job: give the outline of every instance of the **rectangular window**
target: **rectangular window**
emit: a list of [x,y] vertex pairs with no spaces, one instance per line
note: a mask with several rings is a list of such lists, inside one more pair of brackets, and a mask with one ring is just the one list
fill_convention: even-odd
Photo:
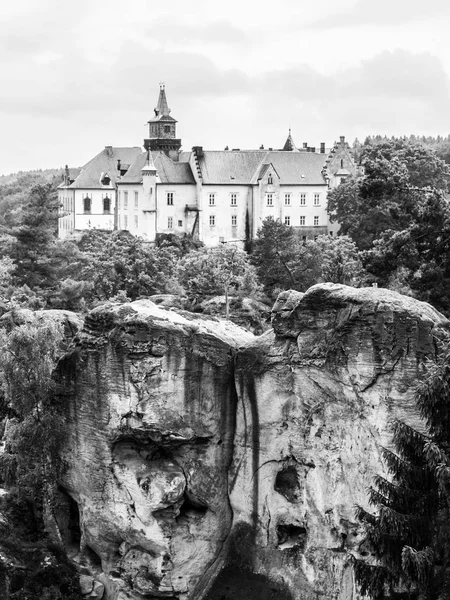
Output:
[[178,220],[178,226],[181,227],[182,227],[182,220]]
[[305,243],[306,243],[307,239],[307,237],[308,236],[304,235],[302,237],[302,242]]
[[127,209],[128,207],[128,191],[124,191],[124,208]]
[[210,226],[215,226],[215,217],[214,215],[210,215],[209,218],[209,222]]
[[284,219],[285,226],[286,225],[290,226],[291,222],[290,220],[290,216],[285,216]]
[[306,193],[301,193],[300,196],[300,204],[301,206],[305,206],[306,204]]
[[273,206],[273,195],[272,193],[268,193],[267,192],[266,197],[267,206]]
[[174,196],[173,192],[167,192],[166,196],[167,198],[167,205],[173,205],[173,196]]
[[172,229],[173,227],[173,217],[168,217],[168,229]]
[[231,224],[233,227],[237,226],[237,215],[232,215],[231,218]]
[[215,206],[215,195],[214,193],[210,193],[209,196],[209,206]]
[[231,193],[230,196],[230,202],[231,206],[237,206],[237,194],[235,193]]
[[314,226],[318,226],[319,224],[319,216],[314,216]]
[[314,196],[314,205],[316,206],[320,204],[320,195],[319,193],[315,193]]
[[138,215],[135,215],[135,219],[134,217],[135,223],[135,228],[138,228],[139,226],[139,219]]
[[124,229],[127,229],[128,227],[128,216],[126,215],[124,215]]
[[290,193],[286,193],[284,197],[285,204],[286,206],[290,206],[291,204],[291,195]]
[[139,204],[138,199],[138,193],[136,190],[134,193],[134,203],[135,207],[138,207]]
[[306,221],[306,220],[305,216],[300,216],[300,226],[304,226]]

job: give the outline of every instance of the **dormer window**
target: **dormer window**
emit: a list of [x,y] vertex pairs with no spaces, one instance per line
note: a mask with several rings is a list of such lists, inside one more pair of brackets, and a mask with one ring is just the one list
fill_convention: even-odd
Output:
[[268,183],[269,185],[273,184],[273,178],[271,174],[269,174],[268,179]]
[[91,197],[90,199],[87,195],[83,200],[83,205],[84,213],[86,214],[90,214],[91,212]]
[[106,196],[107,197],[103,198],[103,213],[106,214],[110,214],[111,210],[111,200],[110,198]]
[[107,173],[105,173],[101,180],[102,185],[109,186],[111,182],[111,178],[109,177]]

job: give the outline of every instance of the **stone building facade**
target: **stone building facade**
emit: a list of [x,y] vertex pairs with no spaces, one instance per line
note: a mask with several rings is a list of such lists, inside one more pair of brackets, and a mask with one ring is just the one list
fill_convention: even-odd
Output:
[[330,223],[326,208],[328,190],[358,171],[344,136],[327,152],[323,143],[317,151],[306,144],[300,149],[296,147],[290,131],[282,151],[270,149],[208,151],[197,145],[187,152],[181,151],[181,139],[177,138],[176,121],[170,114],[164,85],[161,85],[155,115],[149,122],[149,138],[144,139],[144,152],[138,147],[107,147],[84,166],[73,180],[67,167],[63,183],[58,188],[61,210],[59,222],[59,237],[63,238],[93,228],[111,230],[126,230],[153,242],[159,233],[190,234],[209,246],[231,242],[243,244],[254,239],[264,219],[271,216],[295,228],[304,240],[322,234],[336,235],[339,225]]

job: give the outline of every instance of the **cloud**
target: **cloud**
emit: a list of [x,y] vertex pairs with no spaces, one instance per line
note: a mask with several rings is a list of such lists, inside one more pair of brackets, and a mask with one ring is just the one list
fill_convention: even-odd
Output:
[[306,25],[310,28],[321,29],[349,28],[362,26],[377,27],[385,26],[392,27],[420,20],[435,19],[450,13],[450,5],[448,0],[429,0],[425,2],[421,0],[378,0],[374,2],[370,0],[358,0],[353,6],[339,13],[329,14]]
[[153,39],[163,44],[170,42],[179,45],[191,44],[200,42],[202,43],[225,44],[230,45],[245,44],[247,40],[247,35],[244,31],[228,21],[223,19],[217,20],[194,22],[179,17],[174,19],[172,16],[163,16],[152,18],[147,30],[149,36]]

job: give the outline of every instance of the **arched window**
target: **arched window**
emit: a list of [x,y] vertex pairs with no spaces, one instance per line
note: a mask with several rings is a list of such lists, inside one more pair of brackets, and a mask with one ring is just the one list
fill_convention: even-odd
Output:
[[88,214],[91,213],[91,197],[90,199],[87,195],[83,200],[84,212]]
[[273,184],[273,179],[271,174],[269,174],[268,179],[268,184]]
[[111,181],[111,179],[107,173],[106,172],[101,180],[102,185],[106,185],[104,186],[110,185]]
[[107,197],[103,198],[103,212],[106,214],[110,214],[111,210],[111,200],[110,198],[106,196]]

